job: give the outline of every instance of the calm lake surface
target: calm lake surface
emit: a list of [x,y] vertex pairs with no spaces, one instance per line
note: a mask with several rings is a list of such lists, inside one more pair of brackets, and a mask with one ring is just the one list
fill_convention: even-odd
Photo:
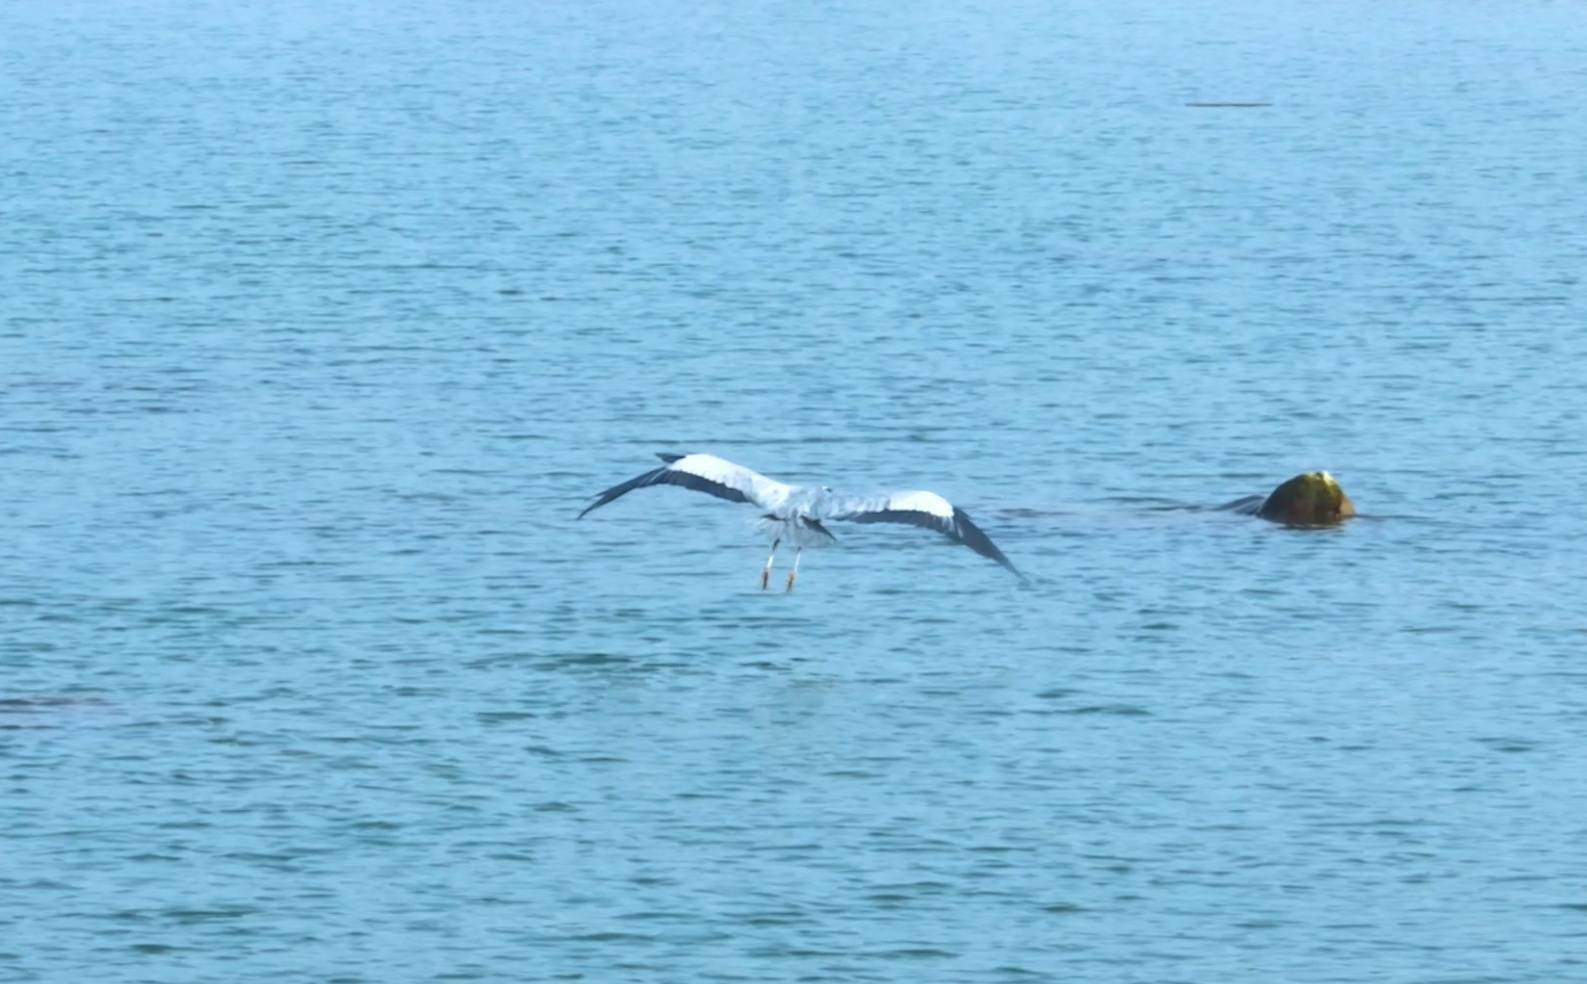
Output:
[[[22,982],[338,981],[1555,982],[1587,979],[1587,595],[1582,586],[1587,418],[1587,12],[1578,4],[712,3],[234,4],[55,0],[0,7],[0,979]],[[793,594],[757,590],[765,549],[749,509],[673,488],[641,491],[576,522],[591,494],[654,466],[653,452],[712,451],[781,479],[858,491],[929,487],[967,509],[1033,583],[921,529],[848,525],[837,548],[808,552]],[[1336,473],[1364,516],[1334,531],[1292,531],[1208,508],[1318,467]]]

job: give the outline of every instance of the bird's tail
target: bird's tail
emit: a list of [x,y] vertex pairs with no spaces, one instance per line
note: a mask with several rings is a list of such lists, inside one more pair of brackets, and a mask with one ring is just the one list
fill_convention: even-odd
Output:
[[756,518],[755,524],[758,531],[767,537],[780,539],[785,542],[805,547],[824,545],[837,542],[837,538],[817,519],[806,517],[787,519],[780,518],[768,512]]
[[804,530],[813,533],[821,540],[831,543],[836,543],[836,538],[819,520],[808,517],[801,517],[800,522]]

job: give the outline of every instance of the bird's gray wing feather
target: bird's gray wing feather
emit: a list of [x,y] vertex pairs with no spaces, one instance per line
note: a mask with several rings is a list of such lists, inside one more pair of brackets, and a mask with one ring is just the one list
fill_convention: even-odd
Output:
[[935,530],[968,547],[978,554],[993,560],[1023,579],[1022,575],[1002,552],[962,509],[954,506],[940,495],[927,491],[914,490],[873,497],[845,496],[831,498],[824,518],[863,523],[894,523],[918,526]]
[[599,493],[594,502],[579,514],[579,518],[636,489],[656,485],[674,485],[702,492],[733,502],[750,502],[770,509],[790,495],[792,487],[770,479],[752,470],[717,457],[705,454],[676,455],[657,454],[666,464]]

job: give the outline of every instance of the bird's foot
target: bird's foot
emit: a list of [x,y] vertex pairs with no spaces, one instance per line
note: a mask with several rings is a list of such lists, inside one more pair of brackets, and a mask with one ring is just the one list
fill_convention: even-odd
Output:
[[793,590],[797,576],[797,572],[790,572],[786,585],[785,592],[790,592]]
[[770,569],[763,569],[761,580],[761,590],[766,591],[769,583]]

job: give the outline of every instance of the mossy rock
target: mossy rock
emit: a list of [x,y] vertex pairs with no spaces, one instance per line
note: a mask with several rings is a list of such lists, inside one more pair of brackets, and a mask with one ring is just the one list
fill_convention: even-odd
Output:
[[1355,507],[1336,480],[1327,471],[1318,471],[1299,475],[1284,482],[1275,489],[1262,504],[1257,514],[1263,518],[1291,525],[1331,525],[1356,515]]

